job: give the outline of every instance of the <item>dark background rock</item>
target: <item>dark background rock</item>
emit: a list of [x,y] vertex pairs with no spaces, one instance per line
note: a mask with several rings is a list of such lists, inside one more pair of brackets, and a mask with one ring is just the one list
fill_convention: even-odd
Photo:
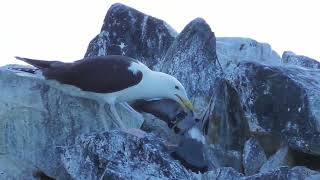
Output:
[[239,96],[237,92],[227,81],[222,80],[217,84],[216,88],[210,111],[211,112],[209,117],[206,131],[210,142],[214,144],[219,144],[223,148],[227,150],[235,150],[242,151],[244,144],[246,140],[249,136],[249,128],[247,120],[244,115],[244,111],[243,111]]
[[237,68],[229,78],[239,95],[244,106],[243,109],[249,125],[251,134],[271,134],[273,138],[276,138],[275,142],[279,141],[280,138],[283,143],[288,143],[291,148],[300,150],[307,153],[319,154],[320,146],[320,138],[318,109],[320,101],[320,95],[319,97],[320,88],[319,84],[320,80],[320,75],[312,71],[288,67],[268,65],[255,62],[244,62],[238,64]]
[[95,37],[89,44],[85,57],[92,56],[117,55],[125,55],[139,60],[151,68],[163,57],[177,34],[166,22],[140,12],[132,8],[119,3],[118,3],[111,6],[106,15],[100,34]]
[[293,149],[290,149],[290,153],[292,158],[293,164],[296,166],[303,166],[308,168],[314,170],[320,171],[320,156],[315,155],[311,154],[305,153],[301,151]]

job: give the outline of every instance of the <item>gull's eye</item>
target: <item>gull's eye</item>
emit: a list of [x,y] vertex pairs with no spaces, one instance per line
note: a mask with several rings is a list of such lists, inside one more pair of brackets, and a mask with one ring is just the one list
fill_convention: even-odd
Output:
[[181,112],[177,114],[176,117],[177,120],[175,121],[179,120],[179,121],[183,119],[184,119],[187,114],[183,112]]
[[179,90],[179,87],[177,86],[175,86],[175,89]]

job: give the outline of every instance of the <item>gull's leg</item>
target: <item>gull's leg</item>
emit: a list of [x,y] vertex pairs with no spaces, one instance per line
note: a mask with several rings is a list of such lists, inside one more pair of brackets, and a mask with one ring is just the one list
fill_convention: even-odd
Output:
[[106,114],[104,106],[105,104],[102,102],[98,101],[98,109],[99,107],[98,112],[98,114],[101,119],[102,122],[105,128],[109,127],[109,124],[108,126],[106,118],[105,116]]
[[143,118],[143,116],[129,105],[129,104],[125,102],[126,103],[122,103],[123,106],[130,112],[134,113],[138,116],[142,118]]
[[119,128],[123,129],[125,127],[121,120],[121,119],[118,113],[117,112],[115,105],[116,104],[110,104],[110,110],[114,117],[116,121],[116,125],[117,124]]
[[127,103],[125,102],[123,103],[122,103],[125,108],[129,111],[137,112]]

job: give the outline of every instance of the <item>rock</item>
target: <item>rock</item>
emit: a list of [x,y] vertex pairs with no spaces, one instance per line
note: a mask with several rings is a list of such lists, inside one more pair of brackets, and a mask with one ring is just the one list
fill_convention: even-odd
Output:
[[306,68],[313,69],[320,69],[320,62],[314,59],[301,55],[297,55],[294,53],[290,51],[285,51],[282,56],[282,61],[284,64],[295,65]]
[[34,167],[26,162],[18,160],[16,160],[12,157],[11,157],[4,155],[0,155],[0,179],[4,179],[2,180],[9,179],[28,179],[33,180],[37,179],[33,176],[33,172],[35,172],[39,170],[35,167]]
[[278,168],[271,171],[259,173],[254,175],[242,178],[240,179],[243,180],[290,180],[286,177],[288,176],[289,168],[287,167],[278,167]]
[[262,147],[261,147],[259,143],[256,139],[252,138],[248,139],[250,140],[247,140],[244,147],[242,159],[243,163],[244,171],[246,175],[252,175],[257,173],[262,165],[267,161],[267,158]]
[[[110,111],[106,108],[104,112],[99,111],[99,103],[88,95],[88,97],[82,96],[77,96],[76,91],[73,87],[59,84],[53,81],[47,81],[29,73],[25,73],[21,76],[6,70],[0,70],[0,85],[1,89],[0,98],[0,150],[1,154],[13,156],[20,161],[26,161],[39,169],[49,176],[64,179],[64,175],[60,163],[60,147],[74,144],[77,135],[90,132],[100,132],[106,130],[115,128],[115,122],[111,117]],[[128,127],[132,127],[139,128],[143,121],[141,117],[119,105],[118,110],[124,124]]]
[[100,34],[95,37],[90,43],[86,53],[85,57],[92,56],[115,55],[125,55],[139,60],[151,68],[162,58],[173,41],[177,34],[167,23],[163,21],[140,12],[130,7],[117,3],[110,7],[105,18]]
[[218,168],[227,167],[231,167],[235,170],[239,172],[242,172],[242,162],[241,153],[237,151],[231,150],[226,150],[222,148],[217,145],[209,145],[211,146],[206,146],[204,154],[205,154],[205,158],[208,163],[208,169],[211,170]]
[[280,63],[281,58],[271,47],[268,43],[260,43],[255,40],[249,38],[233,37],[218,37],[216,41],[216,52],[220,62],[223,67],[225,71],[232,70],[237,63],[247,61],[252,61],[271,64],[276,64]]
[[213,92],[214,80],[217,73],[216,59],[215,46],[215,37],[208,24],[202,18],[197,18],[188,24],[177,37],[168,50],[165,56],[158,63],[155,68],[155,69],[175,76],[185,87],[190,99],[194,104],[194,106],[199,114],[206,107]]
[[320,169],[320,156],[315,155],[306,153],[303,152],[298,150],[290,149],[290,153],[293,159],[294,165],[297,166],[302,166],[306,167],[310,169],[317,170],[319,171]]
[[66,147],[62,157],[63,165],[72,178],[79,179],[98,179],[102,176],[106,179],[191,179],[192,174],[171,157],[169,153],[166,149],[163,140],[151,134],[136,135],[130,131],[113,130],[100,133],[82,135],[78,138],[75,145]]
[[242,107],[239,95],[237,91],[229,82],[222,80],[217,83],[215,90],[214,97],[211,103],[209,116],[206,127],[207,135],[211,143],[215,144],[219,144],[223,149],[227,150],[231,150],[242,151],[244,144],[246,140],[249,136],[249,126]]
[[202,175],[196,175],[197,178],[203,180],[222,180],[226,179],[230,180],[234,179],[247,180],[271,180],[269,179],[276,180],[295,180],[310,179],[310,180],[314,177],[317,177],[319,174],[319,172],[313,171],[309,169],[302,167],[295,167],[291,169],[287,167],[280,167],[269,172],[259,173],[251,176],[247,176],[245,177],[231,168],[217,168],[216,170],[207,172]]
[[218,168],[212,171],[207,172],[201,175],[195,175],[195,177],[199,180],[237,180],[242,178],[243,176],[242,174],[236,171],[232,168],[228,167],[221,167],[223,168]]
[[5,70],[10,71],[17,73],[22,73],[24,72],[25,74],[29,73],[34,74],[40,76],[41,76],[41,74],[38,70],[38,69],[32,66],[26,65],[13,64],[10,64],[0,67],[1,70]]
[[260,170],[260,172],[268,172],[283,166],[292,166],[293,162],[292,163],[292,158],[289,152],[289,148],[288,147],[284,147],[280,149],[275,153],[275,154],[268,159],[268,161],[263,164]]
[[231,84],[237,91],[243,105],[244,113],[248,123],[251,134],[265,135],[268,134],[275,138],[274,142],[278,142],[280,138],[284,143],[288,143],[291,148],[316,155],[320,155],[320,112],[318,107],[320,106],[320,73],[305,69],[275,65],[262,64],[257,62],[240,62],[234,70],[227,73],[226,77]]
[[320,173],[319,172],[312,170],[309,169],[305,167],[299,166],[297,166],[289,170],[287,177],[290,180],[299,180],[311,178],[311,176],[318,175],[319,177]]
[[306,178],[305,180],[319,180],[320,178],[320,174],[315,174],[317,175],[312,175]]
[[291,169],[287,167],[279,167],[271,171],[259,173],[251,176],[241,178],[241,180],[270,180],[268,179],[277,180],[305,180],[310,179],[319,175],[319,172],[308,169],[308,168],[298,166]]

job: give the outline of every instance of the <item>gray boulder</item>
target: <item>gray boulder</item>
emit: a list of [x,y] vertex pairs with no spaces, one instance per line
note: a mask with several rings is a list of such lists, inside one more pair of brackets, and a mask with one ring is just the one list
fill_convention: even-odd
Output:
[[231,72],[226,76],[237,91],[243,105],[244,114],[247,119],[251,133],[260,135],[264,135],[268,134],[277,140],[275,142],[281,137],[290,147],[307,153],[320,154],[320,121],[319,117],[320,93],[320,73],[305,69],[275,65],[262,64],[257,62],[240,62],[231,74]]
[[318,176],[319,178],[319,172],[303,167],[299,166],[294,167],[290,169],[289,167],[281,166],[283,167],[279,167],[270,171],[264,172],[259,173],[254,175],[241,178],[241,180],[271,180],[269,179],[276,180],[305,180],[315,178]]
[[[41,76],[35,76],[29,73],[20,73],[19,75],[5,69],[0,69],[0,85],[1,89],[0,98],[0,121],[1,133],[0,150],[1,154],[14,157],[18,160],[24,162],[29,162],[32,166],[37,167],[46,174],[53,177],[65,177],[64,173],[61,169],[60,160],[61,146],[71,145],[75,143],[76,136],[84,133],[93,132],[100,132],[105,130],[112,129],[116,127],[115,121],[110,117],[112,117],[107,104],[103,112],[99,107],[99,103],[89,95],[85,93],[79,95],[77,89],[73,87],[42,79]],[[118,111],[126,127],[139,128],[144,120],[138,115],[128,110],[119,104]]]
[[246,176],[248,177],[241,178],[241,180],[291,180],[287,178],[289,170],[289,168],[284,166],[282,167],[278,167],[278,168],[271,171],[266,172],[262,172],[251,176]]
[[226,150],[222,148],[217,145],[211,145],[209,146],[205,146],[205,149],[204,154],[205,158],[208,163],[208,169],[211,170],[218,168],[229,167],[230,167],[237,171],[238,172],[242,172],[242,160],[241,153],[237,151],[231,150]]
[[105,18],[100,34],[95,37],[89,44],[85,57],[92,56],[117,55],[125,55],[139,60],[151,68],[163,57],[177,34],[166,22],[140,12],[130,7],[117,3],[110,7]]
[[282,62],[285,64],[291,65],[295,65],[306,68],[313,69],[320,69],[320,62],[314,59],[301,55],[297,55],[294,53],[290,51],[285,51],[282,56]]
[[132,129],[124,131],[115,130],[85,135],[80,136],[74,145],[65,148],[62,158],[63,164],[66,170],[71,177],[79,180],[84,179],[100,179],[103,175],[103,179],[192,179],[192,173],[187,171],[180,163],[172,158],[169,152],[166,148],[164,141],[152,134],[148,134],[141,131]]
[[311,170],[305,167],[301,166],[296,166],[289,170],[287,177],[290,180],[306,180],[316,176],[320,177],[320,173],[317,171]]
[[267,172],[272,171],[280,167],[285,166],[292,166],[293,162],[292,162],[293,160],[289,151],[289,149],[288,147],[284,147],[280,149],[265,162],[261,167],[260,172]]
[[243,176],[242,174],[236,171],[232,168],[228,167],[221,167],[223,168],[218,168],[214,170],[206,172],[206,173],[199,175],[195,175],[195,177],[199,180],[237,180],[242,178]]
[[320,178],[320,174],[317,174],[309,176],[304,180],[319,180]]
[[173,75],[183,84],[197,111],[200,113],[207,105],[213,92],[214,80],[217,73],[217,68],[219,68],[216,63],[215,42],[215,37],[208,24],[202,18],[197,18],[189,23],[177,37],[168,50],[166,54],[156,66],[155,69]]
[[2,180],[8,179],[13,180],[26,179],[35,180],[36,178],[35,176],[38,170],[39,169],[29,164],[28,162],[14,159],[14,157],[12,157],[5,155],[0,155],[0,179],[4,179]]
[[246,175],[252,175],[257,173],[262,165],[267,161],[267,158],[265,153],[264,152],[263,148],[262,148],[257,140],[253,138],[249,138],[251,139],[247,140],[244,147],[242,159],[243,163],[244,171]]
[[316,180],[319,176],[319,172],[311,170],[307,168],[298,166],[291,169],[287,167],[283,166],[282,166],[267,172],[262,172],[254,175],[248,176],[244,176],[240,173],[239,173],[234,170],[235,169],[223,167],[225,168],[218,168],[212,171],[209,171],[203,174],[196,174],[195,177],[200,180],[233,180],[271,180],[269,179],[276,180]]

